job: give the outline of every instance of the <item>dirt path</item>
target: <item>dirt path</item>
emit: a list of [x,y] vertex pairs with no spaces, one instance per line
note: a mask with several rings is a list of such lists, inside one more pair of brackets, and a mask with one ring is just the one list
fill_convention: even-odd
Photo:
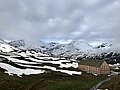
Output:
[[90,89],[88,90],[96,90],[104,83],[110,80],[112,78],[109,78],[100,82],[96,85]]
[[29,89],[30,90],[35,90],[36,87],[43,81],[45,80],[43,79],[41,79],[41,80]]

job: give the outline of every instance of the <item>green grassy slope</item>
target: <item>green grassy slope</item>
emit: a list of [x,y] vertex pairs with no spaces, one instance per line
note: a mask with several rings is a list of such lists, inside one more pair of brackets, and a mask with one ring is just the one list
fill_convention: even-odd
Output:
[[72,75],[74,76],[72,76],[58,72],[48,71],[48,73],[46,73],[38,75],[34,75],[26,76],[24,74],[22,78],[15,76],[7,76],[9,75],[2,73],[5,71],[2,69],[0,69],[0,90],[88,90],[90,88],[95,85],[102,80],[106,78],[102,76],[100,76],[96,77],[91,75],[83,74],[80,76]]

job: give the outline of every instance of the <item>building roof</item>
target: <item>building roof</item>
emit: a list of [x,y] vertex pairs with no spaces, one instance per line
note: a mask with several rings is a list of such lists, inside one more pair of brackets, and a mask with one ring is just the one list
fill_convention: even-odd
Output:
[[103,64],[104,60],[83,60],[78,64],[82,65],[86,65],[90,66],[99,67]]

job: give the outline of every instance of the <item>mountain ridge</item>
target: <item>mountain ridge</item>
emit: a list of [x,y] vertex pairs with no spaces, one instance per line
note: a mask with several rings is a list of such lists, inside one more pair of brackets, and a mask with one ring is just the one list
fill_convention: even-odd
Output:
[[[7,43],[13,46],[17,46],[17,48],[24,49],[24,50],[28,50],[32,49],[45,53],[56,56],[70,56],[83,53],[84,54],[88,54],[100,52],[102,53],[103,50],[103,52],[105,51],[111,47],[112,45],[105,43],[102,44],[97,47],[94,47],[88,43],[89,42],[79,40],[71,41],[70,43],[66,44],[62,44],[55,42],[50,42],[48,43],[43,41],[39,41],[37,45],[33,43],[32,44],[27,42],[23,40],[16,40],[18,41],[14,41]],[[103,46],[104,44],[104,48]]]
[[[88,43],[83,41],[73,41],[67,44],[61,44],[53,42],[48,43],[41,41],[40,40],[40,44],[35,47],[33,46],[29,48],[30,47],[27,47],[27,46],[28,45],[31,45],[26,42],[26,41],[20,40],[16,41],[12,41],[12,44],[16,44],[14,45],[10,45],[11,42],[8,43],[6,42],[2,39],[1,38],[0,48],[0,52],[5,52],[6,54],[6,52],[10,53],[12,52],[17,53],[23,51],[21,52],[25,52],[30,51],[31,52],[35,51],[40,52],[47,55],[55,57],[68,57],[74,59],[80,60],[80,58],[85,59],[100,59],[111,60],[111,62],[115,61],[115,60],[119,62],[119,58],[120,56],[119,54],[120,52],[110,51],[110,50],[112,46],[111,44],[107,44],[107,43],[99,45],[100,48],[95,48]],[[14,47],[14,46],[18,46],[19,47]],[[22,48],[21,50],[21,46],[23,46]],[[27,45],[26,46],[26,43],[28,44]],[[26,50],[26,47],[28,48]],[[114,54],[109,54],[112,53]],[[24,56],[23,53],[22,55]],[[24,41],[25,43],[23,43]],[[101,46],[103,47],[100,47]]]

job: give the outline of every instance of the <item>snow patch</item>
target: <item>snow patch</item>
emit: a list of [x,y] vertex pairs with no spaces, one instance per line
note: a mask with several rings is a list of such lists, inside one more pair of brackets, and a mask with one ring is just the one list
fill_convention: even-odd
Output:
[[2,63],[0,61],[0,67],[6,70],[8,70],[4,72],[7,73],[10,75],[17,74],[17,76],[20,76],[24,74],[26,75],[35,74],[40,74],[45,72],[45,70],[41,70],[27,69],[20,69],[12,66],[8,64]]
[[13,51],[13,49],[10,45],[6,44],[0,44],[0,50],[3,52],[9,52]]

